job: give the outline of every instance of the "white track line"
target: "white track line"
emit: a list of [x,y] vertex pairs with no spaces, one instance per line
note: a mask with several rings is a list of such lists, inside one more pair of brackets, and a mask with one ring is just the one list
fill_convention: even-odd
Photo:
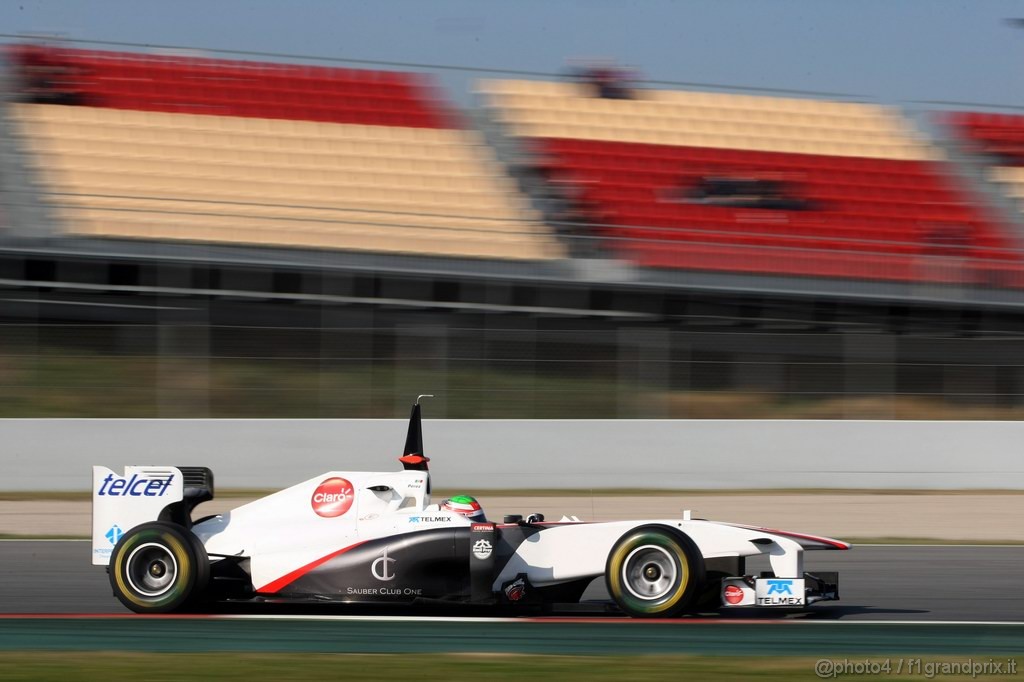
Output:
[[919,620],[879,620],[875,619],[855,620],[829,620],[810,618],[781,618],[770,620],[762,618],[744,618],[698,617],[671,619],[634,619],[618,616],[583,615],[499,617],[392,615],[239,614],[171,615],[136,616],[130,613],[106,614],[77,613],[73,614],[58,613],[52,614],[34,613],[30,614],[0,614],[0,622],[16,620],[136,620],[143,622],[150,620],[197,620],[296,622],[365,622],[504,623],[560,625],[575,624],[630,625],[728,626],[745,625],[782,626],[820,626],[855,627],[860,625],[901,626],[991,626],[1015,628],[1024,627],[1024,621]]
[[[225,614],[208,616],[213,619],[222,620],[305,621],[425,622],[510,623],[534,623],[569,624],[582,622],[591,623],[646,624],[646,620],[617,617],[584,616],[520,617],[460,617],[414,616],[354,615]],[[903,620],[835,620],[797,619],[764,621],[748,619],[737,619],[701,618],[691,619],[681,618],[670,624],[690,625],[709,624],[735,625],[739,624],[836,625],[846,626],[867,625],[908,625],[951,626],[974,625],[1020,627],[1024,625],[1022,621],[925,621]],[[664,620],[652,624],[665,624]]]
[[916,620],[854,620],[846,619],[828,620],[806,619],[795,619],[787,622],[806,624],[824,624],[847,625],[867,624],[876,625],[920,625],[935,626],[968,625],[1013,626],[1015,627],[1024,626],[1024,621],[938,621]]

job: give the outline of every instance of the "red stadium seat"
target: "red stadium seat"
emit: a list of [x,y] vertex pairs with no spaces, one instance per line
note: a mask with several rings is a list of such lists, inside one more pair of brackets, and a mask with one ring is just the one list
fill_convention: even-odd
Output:
[[430,97],[429,84],[419,75],[381,71],[341,69],[225,60],[191,58],[46,47],[40,47],[50,58],[81,70],[82,90],[88,105],[112,108],[202,114],[425,128],[453,127],[455,118]]
[[[1003,230],[955,186],[935,162],[799,154],[572,139],[535,138],[549,169],[577,180],[584,197],[608,225],[596,229],[613,251],[648,267],[698,269],[901,280],[1015,282],[1021,279],[1018,255],[1008,249]],[[807,202],[807,211],[715,206],[686,200],[685,191],[705,176],[723,175],[785,181],[789,194]],[[974,266],[948,265],[968,258],[1001,261],[980,271]],[[927,267],[936,258],[945,258],[943,267]],[[943,242],[953,234],[954,243]]]
[[998,157],[1001,165],[1024,166],[1024,115],[1019,115],[967,112],[955,112],[945,115],[945,122],[965,139],[970,142],[982,153]]

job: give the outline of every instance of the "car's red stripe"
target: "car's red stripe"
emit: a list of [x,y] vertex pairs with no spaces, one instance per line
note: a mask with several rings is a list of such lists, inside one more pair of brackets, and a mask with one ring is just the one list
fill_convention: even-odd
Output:
[[767,528],[748,526],[744,527],[782,536],[808,540],[831,546],[835,548],[844,550],[850,549],[851,544],[825,537]]
[[805,534],[787,531],[769,530],[769,532],[785,536],[813,541],[828,545],[836,548],[845,550],[851,547],[849,543],[824,537]]
[[332,559],[353,549],[367,541],[361,541],[331,553],[299,568],[294,570],[256,590],[257,593],[276,593],[299,578],[321,565]]
[[765,532],[782,536],[812,541],[827,545],[836,549],[845,550],[850,549],[852,544],[830,538],[788,531],[742,524],[723,522],[715,522],[723,525]]

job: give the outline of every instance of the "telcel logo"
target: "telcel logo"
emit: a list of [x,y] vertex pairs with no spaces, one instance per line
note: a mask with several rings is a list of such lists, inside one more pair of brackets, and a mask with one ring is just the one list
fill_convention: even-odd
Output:
[[354,493],[352,484],[346,478],[334,477],[325,480],[316,488],[311,498],[311,504],[313,511],[321,517],[330,518],[341,516],[350,509],[354,501]]
[[108,474],[102,483],[97,493],[100,496],[137,496],[159,497],[164,495],[174,479],[174,475],[170,474],[165,478],[148,478],[134,473],[129,480],[112,474]]

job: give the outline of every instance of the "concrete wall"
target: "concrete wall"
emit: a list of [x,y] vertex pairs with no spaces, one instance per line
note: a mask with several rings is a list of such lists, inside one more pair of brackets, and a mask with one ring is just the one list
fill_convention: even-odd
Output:
[[[522,487],[573,488],[643,487],[648,488],[762,488],[785,487],[880,488],[1024,488],[1024,423],[1004,422],[618,420],[614,421],[427,420],[423,432],[436,487],[468,489]],[[101,464],[115,468],[128,464],[206,465],[214,469],[219,487],[279,488],[329,470],[397,470],[407,424],[401,420],[116,420],[0,419],[0,490],[88,490],[90,465]]]

